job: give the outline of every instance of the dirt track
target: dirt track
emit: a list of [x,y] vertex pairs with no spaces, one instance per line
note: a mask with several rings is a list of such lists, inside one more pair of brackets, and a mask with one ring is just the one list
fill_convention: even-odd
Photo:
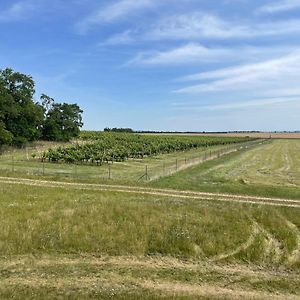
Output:
[[114,192],[138,194],[161,196],[162,197],[170,197],[187,199],[206,200],[214,201],[231,202],[253,204],[277,206],[300,208],[300,200],[260,197],[214,193],[188,191],[165,189],[158,189],[139,187],[119,185],[90,184],[47,181],[18,178],[0,177],[0,183],[9,184],[13,184],[44,187],[55,188],[63,188],[87,190],[100,191],[110,191]]

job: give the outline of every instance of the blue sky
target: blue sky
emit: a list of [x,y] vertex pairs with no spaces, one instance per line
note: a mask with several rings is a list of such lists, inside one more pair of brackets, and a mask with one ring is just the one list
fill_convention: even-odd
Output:
[[10,67],[33,76],[37,84],[37,98],[43,92],[59,101],[77,102],[84,110],[85,129],[102,129],[106,126],[129,127],[139,130],[180,130],[203,131],[252,130],[300,130],[300,0],[97,0],[0,0],[0,68]]

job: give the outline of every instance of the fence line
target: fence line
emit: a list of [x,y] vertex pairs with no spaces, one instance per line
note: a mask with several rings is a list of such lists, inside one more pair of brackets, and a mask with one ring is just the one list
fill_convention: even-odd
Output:
[[[228,145],[223,148],[213,150],[209,149],[194,156],[190,157],[186,156],[181,158],[175,157],[173,161],[168,163],[169,162],[164,161],[160,164],[151,166],[151,163],[147,162],[142,162],[138,165],[132,166],[131,162],[117,163],[108,163],[107,168],[104,165],[98,166],[71,164],[59,164],[33,161],[17,161],[13,152],[11,156],[11,166],[9,166],[9,160],[3,161],[0,156],[0,170],[15,174],[19,173],[36,176],[59,176],[70,177],[76,179],[91,179],[114,180],[145,181],[149,181],[158,179],[162,177],[168,176],[180,171],[207,161],[218,158],[231,153],[271,142],[268,140],[257,140],[238,144]],[[26,149],[26,157],[28,157],[28,153]],[[138,162],[133,160],[134,163]],[[30,165],[31,163],[36,165]]]
[[[168,172],[166,172],[166,167],[163,163],[163,170],[160,175],[157,171],[153,176],[148,174],[148,180],[154,180],[158,179],[162,177],[168,176],[180,171],[205,162],[211,160],[219,158],[225,155],[252,147],[265,143],[271,142],[267,140],[265,141],[259,141],[249,142],[237,145],[231,146],[227,146],[227,147],[215,150],[211,150],[207,153],[206,151],[197,156],[190,158],[186,158],[182,159],[182,160],[176,158],[175,163],[169,167]],[[184,162],[180,164],[180,161]]]

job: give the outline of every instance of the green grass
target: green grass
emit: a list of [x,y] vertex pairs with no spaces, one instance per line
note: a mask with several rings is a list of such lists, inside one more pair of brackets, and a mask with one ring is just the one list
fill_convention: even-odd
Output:
[[[0,188],[1,197],[0,206],[0,299],[49,299],[53,298],[70,299],[139,299],[216,299],[230,299],[234,293],[248,293],[242,297],[252,299],[251,293],[255,292],[260,297],[266,293],[293,294],[300,293],[300,258],[294,252],[300,248],[298,241],[300,235],[299,209],[205,201],[113,192],[73,190],[69,188],[50,188],[26,186],[1,183]],[[214,291],[218,288],[223,290],[218,295]],[[291,230],[287,222],[295,227]],[[252,273],[248,269],[255,268]]]
[[185,190],[200,190],[212,192],[220,192],[266,196],[300,199],[300,140],[276,140],[271,143],[259,146],[248,150],[232,153],[215,160],[209,161],[151,183],[154,187],[173,188]]
[[[206,256],[216,255],[227,248],[232,244],[237,244],[243,241],[243,233],[249,233],[249,222],[246,217],[229,221],[233,213],[222,209],[218,205],[210,207],[205,203],[169,198],[162,198],[144,195],[129,195],[125,193],[84,191],[71,190],[3,185],[0,191],[2,195],[0,206],[1,229],[0,236],[0,252],[4,255],[13,254],[44,253],[45,249],[50,252],[69,253],[93,252],[111,255],[154,255],[158,254],[182,257],[200,257],[202,252],[198,253],[196,246],[200,244]],[[215,241],[222,239],[219,249],[215,249]],[[203,231],[198,231],[197,228],[207,228]],[[239,207],[232,206],[238,213]],[[230,232],[237,232],[234,236]]]
[[[298,208],[268,206],[161,196],[75,189],[71,187],[55,188],[0,183],[0,299],[198,299],[297,299],[300,293],[300,221]],[[300,193],[297,179],[299,174],[299,141],[274,141],[273,143],[233,153],[184,170],[170,176],[142,185],[168,188],[237,193],[300,199]],[[98,182],[98,177],[76,178],[58,175],[56,179]],[[25,166],[35,163],[24,158],[24,151],[19,151],[17,161]],[[29,177],[36,176],[21,171],[11,175]],[[98,167],[83,166],[87,173]],[[44,178],[56,178],[52,175]],[[169,156],[170,162],[175,157]],[[181,152],[182,157],[188,154]]]

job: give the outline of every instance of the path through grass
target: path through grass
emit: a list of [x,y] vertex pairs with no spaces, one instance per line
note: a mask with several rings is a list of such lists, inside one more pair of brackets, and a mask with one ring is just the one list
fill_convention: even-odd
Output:
[[299,220],[299,208],[268,207],[248,204],[215,202],[202,200],[177,198],[175,194],[169,197],[162,197],[158,195],[132,194],[114,191],[75,190],[67,187],[47,187],[16,185],[12,183],[1,183],[0,222],[0,294],[1,298],[32,299],[68,298],[73,299],[139,299],[200,299],[296,299],[300,293]]

